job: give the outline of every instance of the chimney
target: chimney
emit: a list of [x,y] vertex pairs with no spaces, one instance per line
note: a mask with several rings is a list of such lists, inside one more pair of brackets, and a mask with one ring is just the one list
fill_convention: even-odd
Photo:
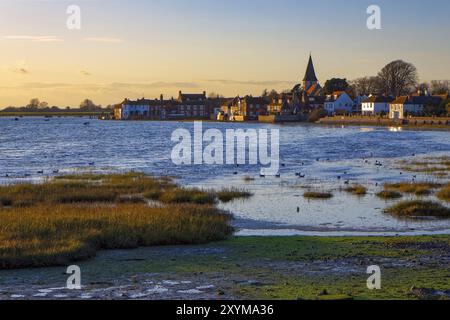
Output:
[[162,98],[164,98],[162,93],[160,96],[160,100],[163,101],[164,99]]
[[206,91],[203,91],[203,94],[206,98]]

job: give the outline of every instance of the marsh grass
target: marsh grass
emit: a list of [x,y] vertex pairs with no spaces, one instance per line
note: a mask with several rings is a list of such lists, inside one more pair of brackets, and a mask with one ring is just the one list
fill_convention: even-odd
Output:
[[421,201],[418,200],[414,201],[404,201],[386,209],[385,211],[390,214],[397,217],[404,218],[432,217],[445,218],[450,218],[450,209],[436,202],[428,201]]
[[195,189],[180,188],[178,189],[173,189],[162,193],[159,198],[151,200],[157,200],[169,204],[185,203],[204,204],[216,204],[216,197],[214,193],[194,188]]
[[39,204],[41,205],[25,208],[16,208],[0,211],[2,222],[0,226],[0,268],[11,268],[34,267],[66,264],[74,261],[86,259],[94,256],[97,250],[106,249],[127,249],[142,246],[183,244],[196,244],[225,239],[233,231],[229,225],[230,216],[222,213],[216,208],[212,206],[196,205],[171,205],[161,208],[151,208],[143,204],[130,204],[111,206],[59,205]]
[[[107,175],[78,175],[64,176],[38,184],[20,184],[0,187],[0,268],[13,268],[58,265],[91,257],[100,249],[110,249],[134,248],[140,246],[179,244],[195,244],[224,239],[233,232],[229,224],[231,217],[214,206],[217,194],[197,189],[185,189],[174,184],[170,178],[154,178],[138,173]],[[147,205],[145,198],[159,201],[162,205],[154,207]]]
[[352,194],[360,196],[363,196],[367,194],[367,188],[361,185],[354,185],[346,188],[343,190],[345,191]]
[[248,198],[252,196],[252,193],[243,189],[235,188],[226,188],[221,190],[216,193],[218,199],[223,202],[229,202],[235,199],[242,198]]
[[441,157],[427,157],[422,160],[418,160],[412,161],[404,160],[399,163],[403,166],[398,167],[400,169],[407,172],[421,173],[428,174],[439,177],[443,177],[447,176],[450,171],[450,157],[445,156]]
[[429,195],[433,193],[434,189],[439,188],[441,185],[437,183],[429,182],[415,182],[417,183],[401,182],[403,183],[385,184],[384,187],[385,191],[394,191],[422,196]]
[[87,174],[62,176],[58,177],[54,180],[50,180],[40,184],[19,184],[0,187],[0,199],[6,199],[10,206],[17,207],[23,207],[41,204],[94,203],[115,202],[120,196],[141,194],[151,192],[156,190],[162,192],[179,189],[179,188],[168,179],[158,179],[138,173],[129,173],[125,174],[95,175]]
[[308,191],[304,193],[304,197],[308,199],[329,199],[333,197],[333,194],[329,192],[315,191]]
[[440,190],[437,195],[437,197],[441,200],[448,202],[450,202],[450,184],[448,184]]
[[384,190],[376,194],[379,198],[386,200],[393,199],[398,199],[403,197],[401,193],[396,191],[390,190]]

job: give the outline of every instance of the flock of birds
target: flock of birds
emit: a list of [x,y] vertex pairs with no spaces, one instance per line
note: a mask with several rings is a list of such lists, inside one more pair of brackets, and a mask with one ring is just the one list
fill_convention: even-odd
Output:
[[[306,178],[306,174],[302,172],[297,172],[296,171],[295,176],[299,178]],[[377,160],[375,160],[374,165],[379,168],[383,167],[384,165],[381,161]],[[349,185],[351,182],[350,178],[343,181],[345,185]],[[363,162],[368,165],[372,163],[367,159],[363,159]],[[339,175],[338,174],[337,179],[340,181],[345,178],[343,176]],[[417,176],[413,174],[412,179],[413,183],[417,178]],[[260,178],[266,178],[266,175],[262,174],[260,174]],[[275,176],[277,178],[281,178],[281,174],[279,173]],[[238,171],[234,171],[233,175],[238,175],[239,173]],[[317,158],[316,157],[316,162],[319,162],[323,159]],[[344,176],[348,175],[348,171],[343,173]],[[301,162],[301,166],[305,166],[305,162]],[[287,165],[283,164],[280,166],[284,167]],[[400,175],[403,175],[403,172],[399,172]],[[412,154],[412,157],[415,157],[415,154]],[[326,161],[330,161],[329,157]],[[373,158],[373,154],[371,154],[372,159]],[[240,165],[236,165],[237,168]],[[378,183],[376,183],[376,186],[378,186]]]

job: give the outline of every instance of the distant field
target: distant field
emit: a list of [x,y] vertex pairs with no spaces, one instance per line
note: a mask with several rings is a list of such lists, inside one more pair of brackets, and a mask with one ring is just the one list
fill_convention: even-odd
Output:
[[62,116],[60,117],[78,116],[76,117],[83,116],[98,116],[106,113],[108,112],[89,112],[73,111],[69,111],[47,112],[8,112],[0,111],[0,117],[41,117],[50,116],[55,117]]

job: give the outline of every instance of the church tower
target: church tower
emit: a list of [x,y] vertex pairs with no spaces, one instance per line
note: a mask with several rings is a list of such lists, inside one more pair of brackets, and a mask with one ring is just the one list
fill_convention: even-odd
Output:
[[310,54],[309,60],[304,79],[303,80],[302,84],[305,91],[308,91],[310,87],[318,84],[318,80],[316,76],[313,62],[312,57]]

